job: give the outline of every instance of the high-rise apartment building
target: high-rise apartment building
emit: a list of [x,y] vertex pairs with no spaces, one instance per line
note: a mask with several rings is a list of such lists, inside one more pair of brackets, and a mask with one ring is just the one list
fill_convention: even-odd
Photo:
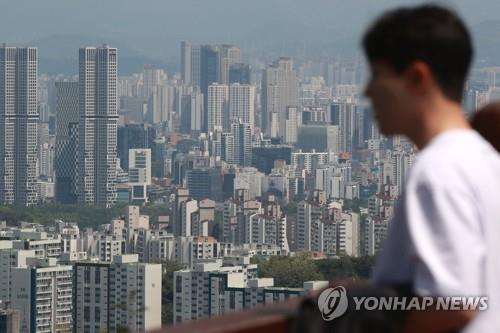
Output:
[[232,132],[223,132],[225,133],[220,133],[220,156],[222,160],[229,164],[238,164],[237,156],[235,154],[236,150],[235,149],[235,138]]
[[20,313],[21,333],[28,333],[51,332],[58,333],[70,333],[73,329],[73,271],[72,266],[66,265],[62,266],[57,264],[56,258],[27,258],[27,266],[12,269],[12,296],[11,306]]
[[74,302],[74,328],[75,332],[89,332],[94,333],[105,332],[115,332],[120,329],[127,329],[132,332],[145,332],[161,328],[161,265],[139,263],[137,254],[127,255],[115,256],[112,262],[79,262],[74,265],[74,289],[75,293]]
[[201,76],[201,47],[198,45],[192,45],[191,48],[191,83],[192,85],[201,87],[201,82],[200,84]]
[[281,58],[270,65],[263,71],[262,82],[262,93],[261,97],[262,113],[262,128],[266,134],[273,138],[284,138],[286,130],[286,107],[298,106],[298,81],[296,73],[294,69],[292,60],[288,58]]
[[292,106],[287,106],[285,112],[285,129],[283,138],[283,142],[290,144],[295,144],[297,141],[298,121],[297,120],[299,116],[298,107]]
[[143,76],[143,90],[142,92],[143,98],[147,99],[152,93],[154,88],[162,83],[162,80],[165,75],[163,69],[156,68],[152,65],[144,65]]
[[279,246],[285,253],[289,251],[288,243],[286,235],[287,224],[286,217],[275,217],[262,214],[253,214],[245,217],[245,243],[252,244],[252,243],[261,244],[273,244]]
[[79,93],[78,82],[56,82],[56,116],[57,120],[56,125],[56,153],[55,162],[56,184],[56,201],[64,204],[76,203],[77,199],[77,191],[78,179],[77,175],[78,131],[78,126],[80,118],[78,105],[79,101],[78,96]]
[[200,132],[203,128],[204,122],[203,124],[204,118],[203,96],[200,90],[197,86],[191,93],[186,94],[181,97],[181,132],[183,133]]
[[224,127],[224,120],[228,113],[228,108],[229,90],[227,85],[223,85],[214,83],[208,87],[208,93],[207,116],[207,123],[206,127],[208,132],[212,132],[216,130],[222,131]]
[[331,123],[338,126],[339,136],[339,151],[353,153],[358,146],[358,138],[362,129],[357,124],[358,114],[360,111],[356,103],[350,102],[336,102],[331,105]]
[[229,86],[229,116],[226,121],[230,124],[234,121],[240,120],[244,123],[249,124],[253,131],[254,126],[255,108],[255,86],[251,85],[244,84],[240,84],[236,83]]
[[[202,92],[205,96],[205,106],[206,104],[206,95],[208,87],[211,83],[217,82],[221,84],[228,84],[230,81],[230,71],[233,64],[241,63],[241,49],[232,45],[193,45],[187,41],[181,41],[181,78],[186,85],[200,86]],[[233,82],[245,83],[249,84],[249,67],[243,67],[241,73],[234,73],[235,77],[241,77],[243,81],[238,80]]]
[[146,118],[149,122],[153,124],[157,124],[171,121],[171,112],[172,110],[171,105],[173,105],[172,100],[173,95],[172,93],[173,87],[162,85],[156,85],[151,88],[148,96],[147,103],[147,109]]
[[15,249],[13,247],[12,241],[0,241],[0,281],[2,282],[0,285],[0,302],[4,304],[9,304],[11,300],[12,276],[12,270],[17,267],[21,266],[25,266],[27,258],[31,257],[35,257],[36,255],[34,250]]
[[8,205],[35,205],[38,201],[38,195],[36,183],[37,179],[37,123],[38,119],[37,96],[37,49],[32,47],[21,48],[7,47],[4,43],[0,48],[0,203]]
[[190,84],[191,82],[191,61],[192,49],[192,45],[190,42],[186,41],[182,41],[181,44],[181,75],[182,79],[185,84]]
[[231,125],[231,131],[233,138],[233,156],[235,163],[240,165],[246,167],[251,165],[252,157],[252,129],[250,124],[242,122],[241,120],[235,120]]
[[[213,315],[227,312],[220,309],[220,303],[224,303],[224,296],[226,288],[244,288],[248,280],[257,276],[257,265],[249,263],[249,258],[245,258],[244,265],[236,265],[223,267],[223,260],[220,259],[209,262],[201,263],[195,263],[192,270],[182,270],[174,273],[174,324],[199,319],[207,318]],[[230,259],[225,257],[224,261],[228,261]]]
[[78,193],[78,202],[82,204],[112,206],[116,201],[117,151],[117,97],[116,93],[117,69],[117,49],[105,45],[101,47],[88,47],[79,49],[79,98],[80,120],[79,124]]
[[257,265],[250,263],[250,257],[226,257],[222,260],[218,259],[195,263],[192,268],[174,272],[174,311],[174,324],[197,320],[241,310],[253,308],[259,305],[285,301],[303,295],[309,290],[318,290],[324,288],[328,285],[328,281],[305,281],[302,288],[286,288],[274,287],[274,278],[257,278]]

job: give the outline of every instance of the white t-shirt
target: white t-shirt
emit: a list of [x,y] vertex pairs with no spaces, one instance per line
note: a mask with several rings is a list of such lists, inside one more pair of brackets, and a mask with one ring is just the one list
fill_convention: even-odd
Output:
[[378,286],[399,283],[410,283],[417,295],[444,296],[488,296],[488,310],[481,312],[468,327],[466,331],[477,332],[500,332],[500,155],[476,131],[464,130],[448,130],[437,136],[419,153],[406,182],[405,188],[388,231],[387,239],[375,265],[372,277],[373,284]]

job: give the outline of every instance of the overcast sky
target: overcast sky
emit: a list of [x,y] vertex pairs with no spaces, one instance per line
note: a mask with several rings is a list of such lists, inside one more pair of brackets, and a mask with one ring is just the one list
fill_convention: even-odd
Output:
[[[49,37],[70,35],[87,37],[99,44],[103,39],[122,43],[144,55],[158,57],[177,55],[180,41],[186,39],[199,43],[231,42],[244,47],[271,45],[275,43],[290,43],[294,42],[334,44],[348,40],[357,45],[361,32],[373,18],[387,8],[403,4],[409,4],[422,1],[363,0],[0,0],[0,41],[15,44],[24,44]],[[500,8],[500,0],[459,0],[442,2],[458,10],[470,25],[497,18]]]

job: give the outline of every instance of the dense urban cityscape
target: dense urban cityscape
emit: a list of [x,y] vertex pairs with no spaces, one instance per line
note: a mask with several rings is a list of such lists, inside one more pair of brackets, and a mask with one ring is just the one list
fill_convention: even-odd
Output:
[[[330,279],[341,277],[367,278],[375,255],[380,251],[396,204],[418,149],[405,137],[384,137],[379,130],[363,90],[369,73],[363,56],[338,57],[334,54],[310,59],[282,55],[271,61],[245,55],[245,49],[231,44],[199,44],[186,40],[178,44],[179,71],[146,63],[132,75],[120,76],[120,49],[109,45],[83,45],[74,51],[77,75],[42,73],[39,69],[40,51],[36,45],[22,46],[0,44],[0,331],[27,332],[142,332],[290,299],[327,286]],[[467,82],[462,104],[468,113],[500,98],[500,67],[475,65]]]

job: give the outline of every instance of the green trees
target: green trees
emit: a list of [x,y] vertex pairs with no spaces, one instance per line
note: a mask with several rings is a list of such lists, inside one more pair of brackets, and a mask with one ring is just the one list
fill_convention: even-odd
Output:
[[59,219],[69,222],[77,222],[80,227],[88,227],[97,226],[101,224],[108,223],[114,218],[120,215],[124,206],[116,206],[112,208],[94,207],[75,205],[60,205],[48,204],[39,206],[27,207],[5,206],[0,206],[0,220],[5,220],[10,224],[14,224],[20,221],[24,221],[28,222],[46,224],[52,223],[54,220]]
[[[126,205],[117,205],[111,208],[77,205],[65,205],[47,204],[43,205],[30,207],[4,206],[0,206],[0,221],[7,221],[8,224],[15,224],[20,221],[24,221],[33,223],[48,224],[52,223],[55,219],[60,219],[66,222],[76,222],[80,228],[89,227],[96,227],[102,224],[110,223],[112,219],[117,218],[123,214],[123,210]],[[157,221],[158,215],[168,215],[169,211],[166,205],[148,205],[141,208],[141,214],[150,215],[150,222]]]
[[174,272],[186,268],[181,264],[175,261],[167,260],[162,262],[162,315],[162,325],[169,325],[173,323],[173,294],[174,276]]
[[338,259],[324,259],[315,261],[316,264],[319,270],[326,280],[332,281],[340,279],[350,278],[361,279],[365,279],[369,278],[374,262],[374,257],[370,256],[360,257],[353,257],[345,256]]
[[317,280],[322,280],[323,276],[319,271],[313,260],[312,260],[305,254],[300,254],[294,257],[286,257],[276,256],[272,257],[268,260],[256,260],[258,267],[260,277],[274,277],[274,285],[280,287],[301,288],[304,281]]
[[306,254],[299,254],[294,257],[272,257],[268,260],[258,259],[252,261],[259,265],[258,269],[260,277],[273,277],[275,286],[284,287],[302,287],[303,281],[318,280],[326,280],[331,281],[348,278],[363,279],[367,279],[369,276],[374,263],[374,257],[361,257],[357,258],[351,257],[343,257],[336,259],[320,259],[316,260],[312,259]]

